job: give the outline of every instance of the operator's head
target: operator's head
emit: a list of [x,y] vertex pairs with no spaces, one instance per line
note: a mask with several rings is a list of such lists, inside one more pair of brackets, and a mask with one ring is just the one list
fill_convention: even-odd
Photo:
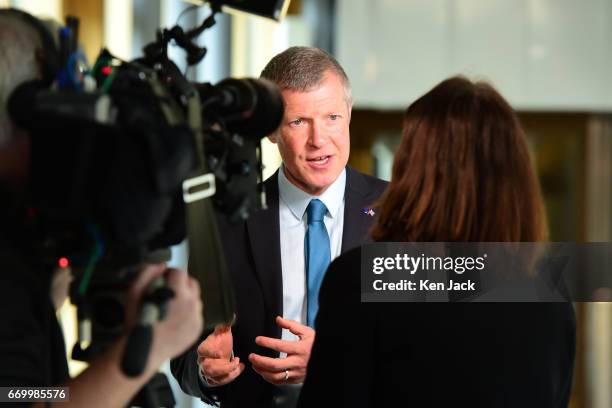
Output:
[[24,17],[24,13],[13,10],[1,9],[0,14],[0,133],[0,148],[8,144],[14,137],[13,126],[8,116],[7,109],[7,103],[10,95],[21,83],[41,77],[40,59],[42,54],[42,41],[38,32]]
[[293,184],[309,194],[320,195],[335,181],[347,164],[350,148],[349,126],[352,106],[351,87],[345,72],[336,60],[329,54],[321,49],[308,47],[291,47],[273,58],[263,70],[261,76],[274,82],[280,87],[285,104],[284,118],[277,132],[270,136],[270,140],[277,144],[283,161],[286,176]]
[[41,31],[46,29],[37,19],[23,12],[10,9],[0,9],[0,182],[4,185],[21,189],[25,183],[29,167],[29,154],[30,148],[28,135],[11,122],[7,112],[7,103],[12,92],[21,84],[27,81],[43,78],[46,65],[44,60],[49,51],[45,49],[46,40],[42,38]]

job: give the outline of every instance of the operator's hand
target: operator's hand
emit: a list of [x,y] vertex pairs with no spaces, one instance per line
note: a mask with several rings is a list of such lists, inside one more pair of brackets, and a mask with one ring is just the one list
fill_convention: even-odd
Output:
[[[165,264],[147,265],[142,269],[126,294],[125,302],[126,320],[126,335],[121,336],[97,358],[93,360],[88,368],[76,377],[69,380],[66,385],[70,387],[70,401],[66,404],[71,407],[86,407],[91,408],[122,407],[127,406],[132,399],[155,374],[164,361],[179,354],[192,345],[201,334],[203,326],[202,305],[198,283],[182,271],[175,269],[168,269]],[[127,334],[133,325],[143,296],[152,281],[165,274],[167,286],[174,291],[175,296],[168,301],[166,318],[154,325],[152,343],[144,372],[136,377],[128,377],[121,369],[127,338]]]
[[198,356],[197,362],[203,375],[209,384],[215,386],[228,384],[238,377],[244,371],[245,366],[237,356],[232,358],[233,342],[233,338],[231,329],[231,325],[217,325],[212,333],[199,345],[197,350]]
[[51,299],[54,306],[55,310],[59,310],[67,298],[68,297],[70,284],[73,279],[72,274],[69,268],[59,268],[54,271],[51,282],[50,293]]
[[277,325],[288,330],[299,337],[299,341],[290,341],[261,336],[256,337],[256,344],[279,352],[283,352],[287,354],[287,358],[272,358],[252,353],[249,355],[249,359],[252,364],[254,370],[260,374],[265,380],[273,384],[295,384],[302,383],[306,376],[306,370],[315,336],[315,330],[300,323],[277,316],[276,321]]
[[193,344],[201,334],[203,327],[203,318],[199,284],[184,271],[172,268],[167,268],[165,264],[153,264],[145,267],[131,287],[128,296],[126,309],[128,325],[135,320],[139,304],[148,286],[153,280],[162,275],[166,278],[166,285],[174,291],[174,297],[168,301],[166,317],[155,325],[151,355],[152,359],[151,364],[158,366],[167,359],[177,356]]

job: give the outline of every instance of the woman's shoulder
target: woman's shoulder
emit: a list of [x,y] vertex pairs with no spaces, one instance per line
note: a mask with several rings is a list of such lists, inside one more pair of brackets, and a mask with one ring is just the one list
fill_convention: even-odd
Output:
[[330,266],[330,270],[335,269],[343,269],[350,268],[355,266],[360,267],[361,259],[362,247],[360,246],[349,250],[341,255],[332,262]]
[[361,247],[356,247],[342,254],[331,263],[326,274],[325,279],[328,280],[335,285],[338,284],[346,284],[349,282],[355,283],[356,282],[360,282],[361,270],[361,254],[362,252]]
[[320,302],[325,301],[325,298],[332,299],[336,302],[342,300],[349,301],[355,299],[359,299],[361,276],[361,247],[357,247],[342,254],[331,263],[325,275],[320,292]]

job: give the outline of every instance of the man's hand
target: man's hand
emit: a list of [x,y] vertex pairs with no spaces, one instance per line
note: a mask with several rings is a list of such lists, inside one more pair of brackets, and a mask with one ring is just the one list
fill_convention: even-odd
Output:
[[230,325],[217,325],[212,333],[199,345],[197,350],[198,356],[198,364],[202,372],[202,374],[210,385],[224,385],[230,383],[242,373],[245,367],[238,357],[232,358],[233,342],[233,337]]
[[305,380],[307,366],[315,336],[315,331],[311,328],[292,320],[288,320],[278,316],[275,322],[282,328],[287,329],[299,337],[299,341],[289,341],[262,336],[258,336],[255,341],[259,345],[279,352],[283,352],[287,354],[287,358],[272,358],[263,356],[253,353],[249,355],[249,359],[252,364],[254,370],[260,374],[265,380],[273,384],[296,384],[301,383]]

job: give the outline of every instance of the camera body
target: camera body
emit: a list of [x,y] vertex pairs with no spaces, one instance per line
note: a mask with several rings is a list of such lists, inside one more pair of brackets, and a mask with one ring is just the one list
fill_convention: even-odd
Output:
[[[187,51],[189,63],[197,63],[206,53],[191,42],[204,30],[214,24],[214,14],[220,10],[220,2],[212,2],[212,15],[197,28],[186,32],[179,26],[158,31],[156,41],[144,47],[144,56],[132,62],[120,61],[106,50],[102,51],[91,69],[87,68],[77,48],[78,19],[68,18],[69,26],[60,31],[59,70],[53,80],[45,79],[21,84],[10,97],[8,107],[12,120],[29,131],[31,142],[31,170],[28,202],[40,252],[52,269],[60,258],[68,259],[75,276],[71,291],[72,302],[78,307],[80,341],[73,350],[74,358],[88,360],[103,350],[123,332],[123,294],[143,264],[167,261],[170,255],[169,247],[189,238],[191,248],[202,248],[207,261],[190,261],[189,269],[200,281],[204,298],[217,298],[222,291],[222,312],[207,321],[228,320],[234,311],[232,293],[214,220],[217,212],[234,222],[242,222],[253,212],[265,206],[262,188],[261,138],[275,131],[283,115],[283,103],[280,92],[273,83],[260,79],[227,79],[216,85],[189,82],[167,55],[168,46],[173,42]],[[216,308],[207,306],[207,314]],[[198,233],[188,237],[188,230]]]

